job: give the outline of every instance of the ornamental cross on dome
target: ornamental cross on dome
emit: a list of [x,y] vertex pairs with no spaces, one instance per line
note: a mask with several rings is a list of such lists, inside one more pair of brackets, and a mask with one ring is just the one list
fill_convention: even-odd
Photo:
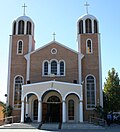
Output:
[[25,2],[23,6],[22,5],[23,9],[23,14],[25,17],[25,9],[27,6],[26,7]]
[[86,2],[84,5],[85,7],[86,5],[86,12],[88,15],[88,7],[91,5]]

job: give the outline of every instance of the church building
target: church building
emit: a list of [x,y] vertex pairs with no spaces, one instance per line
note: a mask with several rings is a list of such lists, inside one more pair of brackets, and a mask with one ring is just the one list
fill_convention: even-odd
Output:
[[24,15],[19,17],[13,21],[12,28],[12,35],[10,35],[9,46],[9,54],[8,77],[8,104],[13,107],[12,116],[18,116],[19,114],[19,119],[21,122],[25,122],[25,117],[28,116],[34,122],[59,122],[63,123],[68,122],[79,122],[88,121],[90,116],[95,116],[94,107],[99,105],[103,106],[102,87],[102,82],[101,59],[101,49],[99,27],[99,23],[96,17],[87,13],[76,20],[77,36],[77,41],[78,51],[70,48],[65,44],[62,44],[54,39],[54,40],[35,50],[34,29],[35,25],[32,19],[28,16]]

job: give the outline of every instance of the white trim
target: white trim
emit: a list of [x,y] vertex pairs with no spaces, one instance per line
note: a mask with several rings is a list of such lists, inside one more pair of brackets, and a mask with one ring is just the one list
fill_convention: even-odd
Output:
[[[36,92],[27,92],[23,97],[22,95],[21,101],[24,101],[25,97],[30,94],[32,94],[36,95],[37,99],[41,101],[41,100],[39,96]],[[23,90],[23,86],[22,84],[22,88]]]
[[85,20],[83,20],[83,32],[85,35],[86,31]]
[[82,78],[82,73],[81,60],[81,54],[79,52],[78,57],[78,80],[79,82],[77,83],[81,84]]
[[[62,76],[66,76],[66,64],[64,60],[59,60],[59,75]],[[64,75],[60,75],[60,63],[63,62],[64,64]]]
[[98,45],[99,59],[99,80],[100,86],[99,84],[100,89],[99,87],[100,91],[100,104],[103,108],[103,97],[102,84],[102,67],[101,54],[101,45],[100,38],[100,34],[98,34]]
[[94,90],[95,94],[95,107],[96,105],[96,77],[92,74],[88,74],[85,78],[85,96],[86,100],[85,104],[86,106],[86,110],[93,110],[95,108],[87,108],[87,78],[88,76],[92,76],[94,79],[94,84],[95,90],[94,88],[95,92]]
[[84,15],[78,18],[77,22],[79,22],[81,20],[87,20],[85,19],[90,18],[92,20],[96,20],[97,22],[97,18],[94,16],[90,14],[84,14]]
[[[13,90],[13,99],[12,103],[13,101],[12,107],[13,105],[13,109],[18,110],[22,109],[20,108],[15,108],[14,106],[14,102],[15,90],[15,78],[20,77],[23,79],[23,85],[24,83],[24,77],[21,75],[17,75],[14,77]],[[22,92],[21,93],[21,98],[22,96]],[[21,90],[22,91],[22,87]]]
[[[42,63],[42,76],[48,76],[50,73],[50,69],[49,68],[50,68],[49,64],[50,64],[48,60],[44,60]],[[48,75],[44,75],[44,63],[47,62],[48,62],[48,71]]]
[[77,93],[73,91],[71,91],[66,94],[65,95],[63,98],[63,100],[66,100],[67,96],[72,95],[76,95],[79,99],[80,101],[81,99],[81,97],[79,96],[82,96]]
[[48,81],[44,82],[41,82],[28,84],[24,84],[22,85],[23,87],[26,86],[34,86],[40,84],[38,85],[43,84],[47,84],[52,83],[61,84],[75,86],[81,86],[79,87],[83,86],[81,84],[77,84],[65,82],[55,81]]
[[[51,50],[51,54],[57,54],[57,49],[56,48],[52,48]],[[54,49],[55,52],[53,52]]]
[[[42,63],[42,76],[45,77],[50,77],[51,73],[51,63],[52,61],[56,61],[57,63],[57,75],[54,75],[54,77],[59,77],[67,75],[65,74],[66,72],[66,64],[64,60],[59,60],[59,61],[56,59],[51,59],[50,61],[46,60],[45,59]],[[64,64],[64,75],[60,75],[60,62],[63,62]],[[48,75],[44,75],[44,63],[47,62],[48,62]]]
[[30,54],[28,54],[24,56],[27,61],[27,65],[26,76],[26,83],[29,79],[30,81]]
[[24,21],[24,35],[26,35],[27,27],[27,23],[28,22]]
[[7,101],[9,106],[9,102],[10,88],[10,82],[11,68],[11,61],[12,57],[11,59],[12,53],[12,36],[10,36],[9,43],[9,53],[8,66],[8,72],[7,85]]
[[29,48],[28,53],[32,52],[33,51],[32,42],[33,42],[32,39],[33,39],[31,34],[30,36],[29,34]]
[[[23,39],[22,41],[21,39],[17,41],[17,55],[23,55],[23,46],[24,48],[23,44],[24,46]],[[18,51],[19,47],[19,43],[21,40],[22,44],[22,50],[20,54]]]
[[94,32],[94,20],[90,20],[92,21],[92,35]]
[[[93,54],[93,48],[92,39],[88,38],[87,40],[86,38],[86,54]],[[88,42],[87,44],[88,40],[92,41],[91,42],[91,52],[88,52],[88,44],[87,46]]]
[[[46,92],[50,91],[54,91],[58,92],[61,97],[62,101],[63,99],[63,97],[61,92],[55,88],[48,88],[48,89],[42,92],[41,95],[41,101],[43,96]],[[54,80],[53,82],[55,82]]]

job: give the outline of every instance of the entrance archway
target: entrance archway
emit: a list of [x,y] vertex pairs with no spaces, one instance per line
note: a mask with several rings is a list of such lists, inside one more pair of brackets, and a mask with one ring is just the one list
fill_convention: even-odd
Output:
[[48,93],[44,95],[42,108],[43,114],[42,113],[43,121],[44,122],[61,122],[62,120],[62,104],[61,97],[59,93],[55,91],[48,91],[50,92],[46,92]]
[[47,122],[60,122],[60,99],[56,96],[52,96],[48,98],[47,103],[47,113],[46,118],[47,116],[46,121]]

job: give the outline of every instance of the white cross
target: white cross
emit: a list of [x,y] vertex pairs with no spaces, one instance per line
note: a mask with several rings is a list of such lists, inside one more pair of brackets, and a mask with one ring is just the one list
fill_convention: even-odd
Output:
[[90,6],[87,2],[83,5],[86,6],[86,12],[88,15],[88,7]]

